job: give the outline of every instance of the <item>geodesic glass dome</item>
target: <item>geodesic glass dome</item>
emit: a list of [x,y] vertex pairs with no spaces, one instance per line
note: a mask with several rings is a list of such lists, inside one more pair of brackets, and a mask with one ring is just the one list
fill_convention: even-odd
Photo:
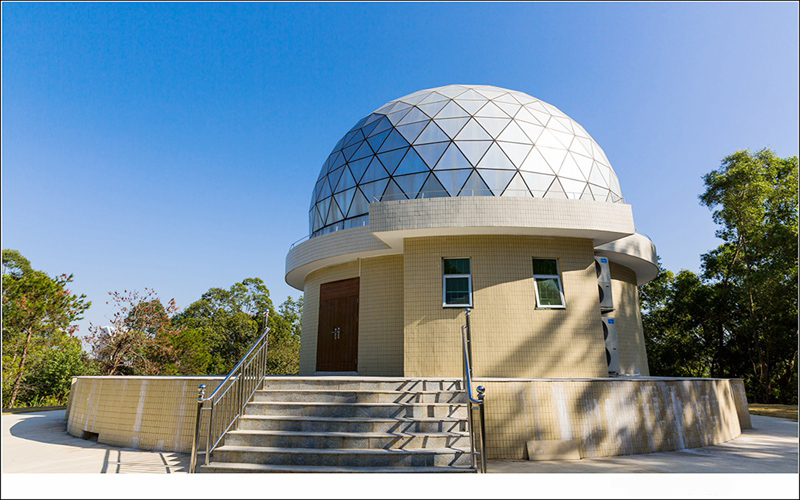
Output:
[[309,215],[311,236],[366,224],[370,202],[437,197],[476,196],[513,196],[578,199],[611,202],[623,201],[617,177],[603,151],[582,127],[555,107],[521,92],[483,85],[451,85],[416,92],[389,102],[362,119],[338,142],[323,165],[313,192]]

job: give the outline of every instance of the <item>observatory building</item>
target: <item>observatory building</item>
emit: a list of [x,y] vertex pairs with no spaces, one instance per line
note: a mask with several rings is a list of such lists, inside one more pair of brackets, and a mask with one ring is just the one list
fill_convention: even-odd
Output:
[[352,374],[378,376],[461,376],[460,333],[465,308],[471,309],[474,367],[476,377],[529,378],[604,377],[617,374],[649,375],[636,287],[656,277],[658,269],[654,244],[635,230],[631,206],[625,203],[618,178],[602,149],[582,126],[552,105],[521,92],[483,85],[451,85],[419,91],[389,102],[362,118],[341,138],[323,164],[313,191],[309,211],[309,236],[291,248],[286,260],[286,281],[305,294],[299,374]]

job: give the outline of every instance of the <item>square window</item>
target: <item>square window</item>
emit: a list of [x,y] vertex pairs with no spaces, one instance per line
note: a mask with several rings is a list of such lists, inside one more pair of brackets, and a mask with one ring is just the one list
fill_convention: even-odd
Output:
[[559,272],[558,269],[558,264],[556,259],[541,259],[533,258],[533,264],[534,284],[537,308],[565,308],[565,300]]
[[443,307],[472,307],[471,286],[471,274],[470,259],[466,258],[458,259],[443,259]]

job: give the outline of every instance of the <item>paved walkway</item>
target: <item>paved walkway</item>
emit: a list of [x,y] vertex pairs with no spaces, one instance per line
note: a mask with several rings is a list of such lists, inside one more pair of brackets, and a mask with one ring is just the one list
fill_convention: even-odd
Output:
[[[791,420],[751,415],[754,429],[747,430],[739,437],[729,442],[708,447],[661,453],[564,461],[490,460],[488,466],[493,473],[697,473],[798,473],[798,423]],[[170,452],[151,452],[115,447],[73,437],[67,433],[63,410],[2,415],[2,473],[108,473],[113,474],[136,473],[184,473],[188,470],[189,454]]]

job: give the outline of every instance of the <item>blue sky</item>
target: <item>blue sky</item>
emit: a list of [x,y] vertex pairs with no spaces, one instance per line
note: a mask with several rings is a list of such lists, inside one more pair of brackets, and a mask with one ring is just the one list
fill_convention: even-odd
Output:
[[154,288],[163,299],[174,297],[183,308],[211,287],[226,287],[249,276],[263,278],[276,304],[300,293],[284,283],[284,260],[290,244],[308,233],[308,204],[319,169],[336,142],[359,119],[386,102],[420,89],[455,83],[488,84],[523,91],[554,105],[583,125],[605,151],[618,176],[638,229],[653,238],[665,268],[699,270],[700,254],[718,246],[710,211],[698,203],[703,174],[719,166],[720,159],[738,149],[770,147],[780,156],[798,155],[798,7],[796,3],[447,3],[435,4],[2,3],[2,246],[19,250],[35,267],[51,274],[74,273],[73,289],[94,302],[83,323],[107,324],[113,310],[104,304],[110,290]]

